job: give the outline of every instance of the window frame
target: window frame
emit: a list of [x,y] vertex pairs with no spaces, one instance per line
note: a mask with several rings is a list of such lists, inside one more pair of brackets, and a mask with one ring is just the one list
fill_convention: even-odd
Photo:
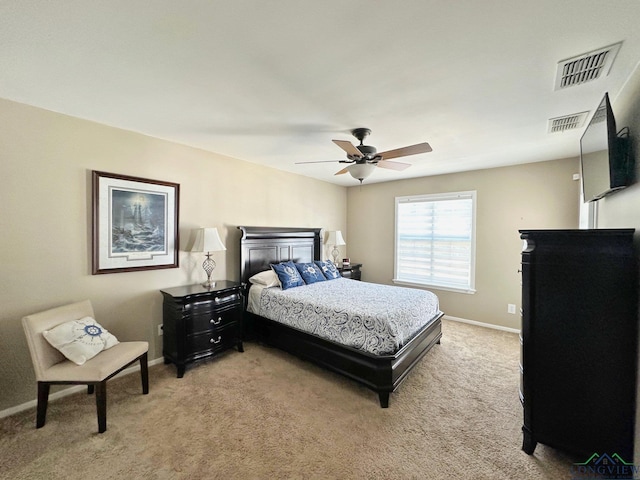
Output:
[[[476,245],[477,190],[470,191],[450,192],[443,193],[411,195],[407,196],[395,197],[395,220],[394,239],[394,277],[392,281],[395,284],[442,290],[468,294],[476,294],[475,285]],[[450,285],[428,282],[423,282],[411,280],[404,280],[398,277],[398,271],[399,240],[398,235],[398,211],[399,205],[405,203],[432,202],[461,199],[466,198],[471,200],[472,204],[471,235],[470,256],[469,265],[470,273],[469,284],[465,287],[458,287]]]

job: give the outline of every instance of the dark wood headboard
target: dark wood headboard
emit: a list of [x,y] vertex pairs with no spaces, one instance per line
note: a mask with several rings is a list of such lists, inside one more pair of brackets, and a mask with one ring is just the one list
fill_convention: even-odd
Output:
[[277,263],[291,260],[295,262],[306,263],[321,259],[321,247],[320,228],[254,227],[238,226],[242,233],[240,241],[240,281],[246,284],[251,276],[265,270],[269,270],[271,263]]

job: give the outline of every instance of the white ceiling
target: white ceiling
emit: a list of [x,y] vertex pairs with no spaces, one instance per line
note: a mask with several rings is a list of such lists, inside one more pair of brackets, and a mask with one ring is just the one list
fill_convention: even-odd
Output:
[[[346,157],[331,139],[354,140],[349,131],[360,126],[373,130],[366,142],[382,151],[428,141],[434,152],[398,159],[413,165],[402,173],[378,168],[366,183],[578,156],[582,129],[549,135],[547,122],[551,118],[595,109],[606,90],[614,100],[640,61],[640,0],[563,0],[377,0],[156,0],[152,1],[118,0],[0,0],[0,97],[193,146],[224,155],[344,185],[358,184],[350,175],[332,175],[345,165],[334,163],[295,165],[298,161],[339,160]],[[622,46],[608,76],[564,91],[553,91],[557,62],[622,41]]]

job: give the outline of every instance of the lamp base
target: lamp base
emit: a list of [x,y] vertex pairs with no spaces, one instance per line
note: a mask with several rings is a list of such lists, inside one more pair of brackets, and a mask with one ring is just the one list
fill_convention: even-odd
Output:
[[338,257],[340,253],[340,252],[337,247],[337,245],[334,245],[332,252],[333,260],[333,262],[337,267],[338,263]]
[[216,282],[211,280],[211,276],[216,266],[215,261],[211,257],[210,252],[207,252],[205,261],[203,263],[203,267],[207,275],[207,281],[202,284],[203,287],[210,288],[215,287]]

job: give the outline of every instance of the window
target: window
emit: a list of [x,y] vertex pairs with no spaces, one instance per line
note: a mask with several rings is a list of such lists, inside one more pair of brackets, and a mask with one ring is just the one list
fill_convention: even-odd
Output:
[[475,215],[476,191],[402,197],[396,197],[395,267],[394,282],[413,285],[425,286],[468,293],[475,293]]

